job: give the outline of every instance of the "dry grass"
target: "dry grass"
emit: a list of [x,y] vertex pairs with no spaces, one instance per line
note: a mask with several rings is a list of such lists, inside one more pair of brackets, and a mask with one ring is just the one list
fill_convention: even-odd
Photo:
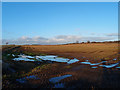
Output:
[[117,57],[118,53],[118,43],[98,43],[94,44],[80,44],[64,45],[25,45],[21,46],[25,49],[23,50],[34,53],[41,53],[52,54],[61,56],[71,58],[76,58],[81,59],[81,57],[86,57],[86,58],[94,60],[97,59],[97,60],[108,57]]
[[[6,59],[4,55],[4,61],[4,62],[10,64],[8,67],[12,68],[18,72],[20,73],[20,77],[26,77],[24,76],[34,75],[40,78],[41,79],[36,80],[32,80],[30,79],[27,84],[21,84],[15,81],[19,74],[13,73],[11,74],[10,72],[11,77],[13,77],[12,79],[8,77],[3,79],[3,86],[4,88],[17,87],[29,87],[45,88],[51,87],[55,86],[51,83],[49,81],[50,78],[64,75],[69,74],[73,75],[71,76],[73,77],[69,77],[62,80],[59,82],[65,83],[65,86],[68,88],[74,86],[78,88],[96,88],[113,87],[111,88],[119,87],[120,81],[120,73],[119,69],[114,68],[110,69],[102,68],[102,67],[94,69],[91,68],[91,66],[87,65],[80,64],[79,62],[72,64],[69,65],[64,63],[56,63],[58,62],[50,63],[45,63],[38,65],[34,64],[36,63],[26,62],[17,62],[9,60],[5,60]],[[56,55],[69,58],[76,58],[80,60],[80,61],[88,59],[94,62],[95,61],[99,62],[102,58],[104,58],[110,62],[107,63],[115,63],[119,61],[115,60],[117,61],[111,61],[113,58],[117,58],[118,56],[118,44],[116,43],[95,43],[93,44],[81,44],[61,45],[21,45],[21,47],[19,48],[13,48],[17,46],[4,46],[3,49],[4,47],[3,51],[7,51],[7,48],[11,53],[11,49],[13,53],[14,52],[22,51],[23,53],[26,52],[29,54],[38,54],[36,55],[45,54],[49,54]],[[6,65],[3,64],[4,70],[6,66]],[[6,69],[6,71],[5,74],[6,76],[8,71]],[[82,57],[86,57],[87,58],[82,58]],[[9,85],[8,83],[9,81]]]

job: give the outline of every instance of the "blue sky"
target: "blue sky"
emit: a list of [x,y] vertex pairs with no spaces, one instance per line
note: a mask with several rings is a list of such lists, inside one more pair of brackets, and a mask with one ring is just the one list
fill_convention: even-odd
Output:
[[[77,3],[73,2],[60,2],[56,3],[50,2],[22,2],[4,2],[2,5],[2,28],[3,32],[2,37],[6,42],[8,40],[9,42],[14,43],[24,44],[25,42],[30,43],[39,43],[41,42],[45,44],[49,44],[56,43],[56,44],[69,42],[73,42],[79,39],[81,41],[85,41],[89,39],[87,38],[93,37],[89,40],[97,41],[96,39],[93,38],[94,37],[99,39],[100,38],[98,41],[111,40],[115,40],[118,38],[114,36],[117,35],[118,31],[118,3],[116,2],[81,2]],[[23,38],[24,42],[18,40],[22,40]],[[66,42],[65,38],[66,39],[68,40]],[[15,42],[18,41],[20,42]]]
[[2,0],[2,2],[119,2],[119,0]]

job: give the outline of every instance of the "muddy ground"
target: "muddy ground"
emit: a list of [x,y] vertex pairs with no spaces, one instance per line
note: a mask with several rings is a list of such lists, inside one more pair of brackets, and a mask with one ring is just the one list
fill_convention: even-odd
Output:
[[[91,89],[100,88],[120,88],[120,69],[115,67],[120,67],[120,63],[116,66],[111,68],[100,67],[94,68],[90,68],[93,67],[87,64],[80,64],[86,60],[88,60],[92,63],[97,63],[102,61],[103,60],[107,61],[106,65],[117,63],[119,63],[119,57],[118,44],[116,43],[108,43],[106,44],[102,43],[100,44],[85,44],[65,45],[21,45],[23,46],[17,45],[19,46],[11,45],[6,45],[2,47],[2,60],[3,60],[2,64],[3,82],[2,84],[3,88],[69,88],[67,89],[76,88],[93,88]],[[43,61],[42,63],[38,61],[33,62],[19,61],[14,61],[13,58],[12,54],[18,55],[20,54],[20,53],[32,56],[39,55],[55,55],[71,59],[76,58],[80,61],[70,64],[57,62]],[[64,75],[71,75],[73,76],[69,77],[63,79],[56,83],[54,83],[50,82],[50,78],[63,76]],[[33,76],[33,75],[37,77],[37,79],[26,79],[26,83],[21,83],[21,82],[17,80],[23,80],[22,78],[29,76]],[[8,54],[11,54],[9,57]],[[115,59],[117,60],[112,60]]]

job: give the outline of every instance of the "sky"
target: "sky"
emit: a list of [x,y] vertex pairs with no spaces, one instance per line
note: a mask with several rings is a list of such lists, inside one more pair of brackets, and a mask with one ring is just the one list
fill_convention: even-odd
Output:
[[60,44],[76,42],[78,40],[79,42],[88,41],[88,40],[93,41],[106,41],[117,40],[118,38],[118,3],[116,2],[3,2],[2,5],[2,41],[4,45],[7,41],[10,44],[39,44],[43,45],[47,44]]
[[2,2],[119,2],[119,0],[2,0]]

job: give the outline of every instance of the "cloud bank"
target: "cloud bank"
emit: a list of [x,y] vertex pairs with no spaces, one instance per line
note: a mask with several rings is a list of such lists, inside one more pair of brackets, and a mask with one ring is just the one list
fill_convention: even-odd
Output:
[[108,34],[106,35],[108,36],[120,36],[120,33],[110,33]]
[[7,41],[9,44],[19,44],[17,45],[22,44],[33,44],[48,45],[62,44],[71,43],[75,43],[76,41],[83,42],[84,41],[85,42],[89,40],[90,41],[109,41],[117,39],[116,35],[118,34],[106,34],[106,36],[102,37],[85,37],[81,36],[69,35],[62,35],[56,36],[52,38],[46,38],[38,36],[32,37],[23,36],[17,39],[12,40],[12,39],[7,40],[9,39],[4,39],[2,40],[2,44],[6,44]]

